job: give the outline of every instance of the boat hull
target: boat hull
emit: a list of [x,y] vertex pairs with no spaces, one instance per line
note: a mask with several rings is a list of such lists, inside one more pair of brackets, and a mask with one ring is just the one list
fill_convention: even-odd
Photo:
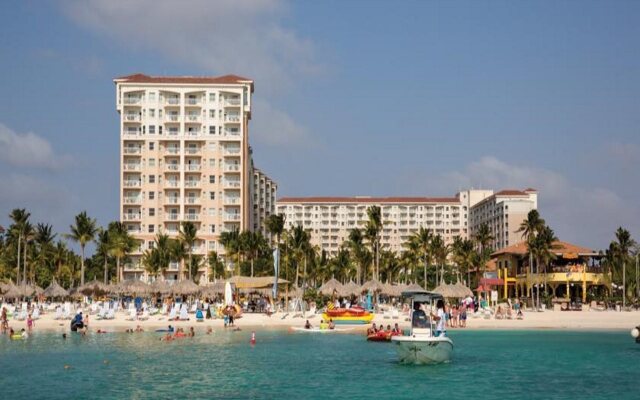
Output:
[[332,320],[335,324],[348,325],[352,325],[367,324],[371,323],[373,318],[373,314],[368,314],[361,316],[332,316],[326,313],[323,313],[323,319],[327,321]]
[[448,362],[451,360],[453,349],[453,343],[448,337],[436,337],[418,338],[410,336],[395,336],[390,340],[395,344],[400,363],[404,364],[419,365],[438,364]]

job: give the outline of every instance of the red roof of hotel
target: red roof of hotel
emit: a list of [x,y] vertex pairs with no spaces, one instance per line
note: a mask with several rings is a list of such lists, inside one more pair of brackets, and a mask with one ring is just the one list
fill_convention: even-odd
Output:
[[249,82],[253,83],[254,82],[250,79],[235,75],[227,75],[216,77],[210,77],[204,76],[200,77],[194,76],[151,76],[139,73],[116,78],[113,81],[132,83],[164,83],[187,84],[232,84],[245,83]]
[[[561,241],[555,241],[552,245],[552,252],[558,255],[568,254],[587,255],[593,255],[598,254],[594,250],[569,243]],[[523,241],[514,245],[508,246],[493,253],[491,257],[503,254],[508,254],[525,255],[528,251],[526,242]]]
[[284,197],[278,200],[279,203],[458,203],[459,199],[455,197],[449,198],[427,197]]
[[495,192],[495,196],[528,196],[528,194],[524,191],[509,189],[505,190],[502,190],[496,193]]

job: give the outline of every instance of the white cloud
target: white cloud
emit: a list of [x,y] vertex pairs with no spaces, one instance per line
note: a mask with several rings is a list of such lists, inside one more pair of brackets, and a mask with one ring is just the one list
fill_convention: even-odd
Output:
[[523,189],[532,187],[538,190],[539,208],[540,212],[561,239],[596,248],[605,248],[613,238],[613,233],[618,226],[625,226],[635,234],[640,234],[640,206],[635,202],[625,199],[610,189],[596,185],[587,187],[573,182],[561,173],[546,169],[508,163],[491,156],[486,156],[467,165],[463,170],[450,172],[434,178],[427,178],[426,182],[429,188],[436,188],[451,193],[463,188],[510,189]]
[[124,1],[100,0],[70,0],[65,3],[65,11],[73,20],[82,26],[115,39],[131,49],[145,49],[155,51],[178,63],[208,69],[215,74],[233,73],[254,79],[261,89],[270,94],[279,91],[282,86],[290,86],[297,78],[318,73],[322,68],[314,59],[314,48],[311,42],[298,36],[295,32],[283,26],[283,20],[287,15],[287,6],[280,0],[220,0],[216,1],[200,0],[185,1],[159,0]]
[[258,142],[273,146],[308,146],[317,144],[306,128],[295,121],[287,114],[271,106],[268,102],[259,99],[254,101],[252,109],[252,114],[255,126],[251,129],[251,136]]
[[612,160],[623,164],[624,165],[629,165],[636,164],[640,162],[640,146],[636,144],[632,143],[627,143],[615,142],[608,145],[608,153]]
[[47,140],[35,134],[30,132],[22,134],[17,133],[1,123],[0,124],[0,161],[16,167],[26,167],[52,169],[56,169],[66,164],[69,160],[69,156],[60,156],[55,154],[51,145]]

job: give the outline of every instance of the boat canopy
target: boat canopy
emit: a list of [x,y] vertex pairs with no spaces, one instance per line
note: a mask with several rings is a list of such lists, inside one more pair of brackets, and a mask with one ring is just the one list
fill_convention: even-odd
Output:
[[434,300],[443,299],[445,298],[440,294],[426,291],[406,291],[402,292],[402,298],[411,298],[414,302],[418,302],[422,303],[426,302],[429,303],[433,303]]

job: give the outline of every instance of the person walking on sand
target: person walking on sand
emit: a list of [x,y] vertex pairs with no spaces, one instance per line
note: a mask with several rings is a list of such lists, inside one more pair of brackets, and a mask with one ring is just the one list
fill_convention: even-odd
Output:
[[32,317],[32,316],[31,312],[28,316],[27,321],[27,328],[30,333],[35,325],[35,323]]

